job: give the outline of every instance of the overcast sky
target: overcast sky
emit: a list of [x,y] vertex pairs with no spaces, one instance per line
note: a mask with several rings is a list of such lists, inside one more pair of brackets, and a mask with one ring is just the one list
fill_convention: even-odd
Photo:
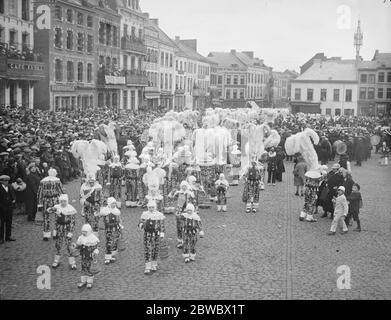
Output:
[[[355,57],[355,50],[353,46],[353,38],[359,16],[365,41],[360,55],[366,60],[372,59],[376,48],[381,52],[391,52],[391,0],[253,0],[141,0],[140,5],[143,12],[148,12],[151,18],[158,18],[160,26],[172,39],[177,35],[184,39],[194,38],[198,40],[198,52],[205,56],[211,51],[227,51],[234,49],[241,51],[252,51],[268,65],[276,71],[283,71],[288,68],[296,70],[317,52],[324,52],[327,57],[340,56],[345,59],[351,59]],[[349,6],[351,13],[351,23],[342,17],[344,12],[349,12],[340,6]]]

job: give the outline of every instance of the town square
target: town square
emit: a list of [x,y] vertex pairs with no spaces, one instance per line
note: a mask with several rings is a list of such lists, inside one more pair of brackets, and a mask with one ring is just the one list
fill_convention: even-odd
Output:
[[[365,1],[357,0],[349,4],[336,0],[321,5],[331,24],[300,12],[303,7],[315,13],[316,5],[304,1],[246,1],[248,6],[237,11],[230,7],[220,11],[223,2],[219,0],[208,9],[188,8],[189,4],[172,0],[178,11],[173,14],[163,2],[142,0],[60,0],[50,1],[0,0],[0,300],[154,300],[145,313],[176,317],[190,310],[160,305],[157,300],[237,300],[238,304],[198,306],[193,312],[236,314],[242,312],[240,300],[382,300],[391,298],[391,199],[389,158],[391,145],[391,43],[389,39],[391,4],[379,0],[371,6]],[[243,19],[243,26],[264,25],[282,9],[292,10],[301,20],[285,12],[283,16],[294,21],[293,29],[268,30],[267,44],[259,45],[251,30],[244,30],[243,35],[225,34],[221,25],[208,35],[210,19]],[[307,35],[324,35],[324,40],[301,47],[285,48],[282,39],[297,31],[304,32],[313,24]],[[384,27],[378,35],[372,20]]]

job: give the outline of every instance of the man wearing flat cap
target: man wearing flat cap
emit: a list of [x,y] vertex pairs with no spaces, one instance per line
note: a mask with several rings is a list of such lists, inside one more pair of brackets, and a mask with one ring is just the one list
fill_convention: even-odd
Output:
[[13,208],[15,201],[15,197],[11,188],[9,184],[10,180],[10,177],[6,175],[1,175],[0,178],[0,244],[4,244],[4,241],[15,241],[15,239],[11,238],[12,224],[12,220]]

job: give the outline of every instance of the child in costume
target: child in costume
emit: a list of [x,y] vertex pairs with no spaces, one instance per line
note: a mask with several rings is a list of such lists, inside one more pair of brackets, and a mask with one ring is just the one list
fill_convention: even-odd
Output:
[[77,211],[73,206],[69,204],[69,200],[68,195],[62,194],[59,198],[59,203],[51,208],[48,209],[48,212],[54,214],[56,218],[56,239],[55,243],[56,253],[54,261],[52,265],[53,268],[57,268],[60,264],[61,252],[64,242],[67,248],[69,264],[72,270],[76,270],[76,265],[75,258],[71,254],[71,243],[74,231],[75,225],[75,215]]
[[123,174],[124,172],[123,167],[120,161],[120,157],[116,154],[113,158],[113,162],[109,165],[110,189],[110,197],[115,197],[113,198],[118,199],[117,204],[117,205],[120,209],[121,206],[122,192],[122,182]]
[[104,225],[105,225],[106,245],[105,264],[109,264],[116,261],[115,257],[118,252],[118,243],[120,236],[122,227],[122,223],[120,215],[121,213],[117,206],[117,202],[115,198],[109,197],[107,200],[107,206],[102,208],[100,211],[99,216],[103,217]]
[[347,196],[347,198],[349,205],[348,214],[345,220],[346,225],[348,226],[351,218],[353,217],[354,220],[357,224],[357,228],[352,231],[360,232],[361,230],[361,225],[359,217],[359,212],[363,205],[362,197],[360,191],[360,187],[357,183],[353,184],[351,195]]
[[229,189],[229,184],[225,177],[223,173],[221,173],[218,180],[215,183],[216,188],[217,192],[217,211],[220,212],[222,211],[225,212],[227,211],[227,196],[226,198],[228,187]]
[[246,170],[243,176],[245,179],[245,184],[243,192],[242,199],[246,204],[246,213],[250,213],[251,211],[255,214],[259,206],[259,197],[261,177],[261,173],[256,163],[256,158],[253,158],[250,165]]
[[175,213],[176,217],[177,240],[177,248],[181,248],[183,247],[183,243],[182,222],[181,215],[185,209],[188,203],[194,201],[194,193],[190,190],[190,186],[189,185],[186,181],[182,181],[180,186],[180,190],[178,191],[172,192],[170,196],[173,198],[177,198],[177,204]]
[[389,147],[388,147],[386,142],[384,141],[380,150],[381,154],[381,165],[388,166],[388,160],[390,151]]
[[204,233],[202,230],[202,226],[200,216],[195,212],[195,208],[193,204],[189,203],[186,207],[185,212],[181,216],[183,227],[183,256],[185,260],[185,264],[191,261],[195,261],[196,253],[196,248],[195,248],[198,238],[198,234],[203,237]]
[[[59,196],[64,193],[61,181],[57,177],[57,171],[52,168],[48,170],[48,176],[42,179],[39,186],[38,191],[37,200],[38,198],[38,210],[42,210],[43,214],[43,240],[46,241],[51,237],[50,226],[50,220],[49,213],[47,209],[59,203]],[[54,225],[53,237],[56,237],[56,228]]]
[[125,189],[126,201],[125,203],[126,207],[137,207],[137,188],[139,176],[138,177],[139,167],[139,161],[136,157],[136,151],[130,151],[130,157],[127,164],[125,166]]
[[85,223],[91,226],[96,236],[98,236],[99,226],[99,212],[103,201],[102,192],[102,186],[98,183],[93,175],[89,175],[86,182],[82,184],[80,191],[80,203],[82,206],[82,210],[81,214],[85,219]]
[[98,247],[99,239],[93,234],[91,226],[89,224],[85,224],[82,228],[82,235],[78,239],[76,243],[77,249],[80,250],[82,271],[81,280],[78,284],[78,288],[82,288],[85,286],[89,289],[91,289],[93,284],[94,279],[94,275],[91,271],[91,267],[92,263],[97,257],[99,253]]
[[158,266],[157,261],[159,253],[160,245],[160,239],[164,238],[165,230],[165,222],[164,224],[165,217],[162,213],[156,210],[156,202],[150,200],[147,205],[148,211],[143,212],[140,219],[139,226],[138,224],[140,230],[144,230],[144,247],[145,269],[144,273],[148,275],[153,271],[156,271]]

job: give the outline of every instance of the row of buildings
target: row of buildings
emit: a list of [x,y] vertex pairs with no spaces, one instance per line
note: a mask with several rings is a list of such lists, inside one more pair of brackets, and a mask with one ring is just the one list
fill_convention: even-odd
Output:
[[364,61],[360,55],[360,50],[363,44],[363,35],[360,25],[359,21],[354,37],[354,45],[356,49],[356,59],[349,60],[338,57],[327,58],[323,53],[318,53],[302,66],[300,76],[291,82],[291,108],[293,112],[318,113],[329,115],[367,115],[372,116],[391,115],[391,53],[382,53],[376,50],[371,61]]
[[289,98],[290,80],[298,76],[293,72],[277,73],[267,66],[251,52],[211,52],[206,58],[197,52],[197,40],[184,40],[179,37],[171,38],[160,28],[158,19],[152,19],[141,10],[139,0],[43,0],[32,3],[28,0],[0,0],[0,105],[18,105],[46,110],[80,110],[92,107],[104,107],[135,110],[142,108],[196,109],[214,105],[229,107],[245,106],[247,101],[255,101],[262,105],[275,105],[286,104]]
[[371,61],[363,61],[360,56],[357,60],[344,60],[339,57],[326,58],[323,53],[316,54],[306,65],[301,75],[292,81],[291,100],[290,104],[293,112],[318,113],[329,115],[367,115],[374,116],[391,114],[391,53],[382,53],[376,51]]

